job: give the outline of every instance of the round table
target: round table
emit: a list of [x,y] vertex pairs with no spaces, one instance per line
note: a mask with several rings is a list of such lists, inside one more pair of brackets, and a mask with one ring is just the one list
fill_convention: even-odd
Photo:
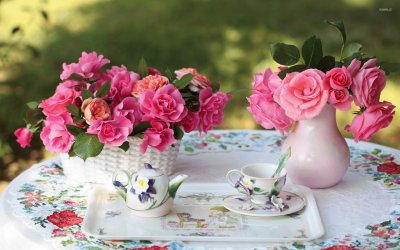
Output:
[[[400,249],[400,199],[398,191],[400,187],[400,150],[369,143],[361,142],[357,144],[352,140],[348,139],[351,155],[351,166],[342,181],[332,188],[313,190],[325,230],[325,236],[310,242],[299,242],[246,245],[233,244],[182,242],[114,241],[104,241],[85,235],[81,230],[81,223],[61,228],[52,223],[48,218],[66,210],[74,211],[74,219],[84,218],[87,204],[87,196],[91,189],[91,184],[74,182],[65,176],[58,157],[35,165],[13,180],[0,198],[0,229],[1,249],[60,249],[64,248],[81,249],[125,249],[129,248],[156,249],[192,249],[208,247],[218,248],[259,249],[319,249]],[[188,182],[225,182],[225,175],[228,170],[240,167],[248,163],[277,161],[283,139],[276,132],[255,130],[215,130],[209,132],[207,136],[199,137],[198,133],[187,134],[183,139],[176,165],[176,174],[184,173],[189,175]]]

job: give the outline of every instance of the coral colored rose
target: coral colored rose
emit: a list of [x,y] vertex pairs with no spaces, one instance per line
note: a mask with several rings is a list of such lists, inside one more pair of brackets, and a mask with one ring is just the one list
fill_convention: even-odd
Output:
[[206,132],[222,122],[224,115],[223,111],[226,105],[230,98],[230,95],[226,94],[222,92],[218,92],[213,94],[211,88],[206,88],[201,91],[199,95],[200,106],[199,117],[199,123],[198,128],[200,132]]
[[101,67],[111,62],[102,55],[99,55],[95,52],[87,53],[83,51],[78,63],[73,63],[69,64],[63,63],[63,71],[60,76],[61,80],[64,80],[70,77],[74,73],[79,75],[85,78],[92,79],[96,77],[100,72]]
[[266,129],[270,129],[275,128],[282,132],[288,131],[288,130],[292,123],[292,120],[287,116],[286,116],[285,112],[280,105],[266,96],[261,94],[256,93],[246,99],[249,101],[250,105],[247,109],[251,112],[257,124],[259,124]]
[[16,130],[15,130],[14,134],[17,138],[17,140],[16,140],[20,145],[22,148],[29,147],[32,139],[32,132],[28,131],[30,130],[26,128],[20,128]]
[[143,141],[140,147],[141,153],[145,153],[147,149],[148,146],[150,146],[157,149],[161,152],[162,152],[169,146],[176,142],[176,140],[174,137],[174,133],[173,129],[170,128],[170,124],[167,122],[153,120],[149,123],[151,123],[151,128],[147,129],[144,133],[144,136]]
[[53,224],[61,228],[68,227],[79,224],[83,221],[83,218],[79,217],[74,211],[70,210],[63,210],[65,211],[57,212],[53,212],[53,214],[47,217],[47,220]]
[[137,99],[133,97],[125,97],[113,110],[114,117],[115,116],[121,116],[125,117],[131,122],[132,126],[133,126],[141,122],[142,116],[139,103]]
[[273,100],[273,95],[275,91],[282,83],[282,81],[277,74],[272,72],[268,67],[264,72],[255,73],[253,77],[253,93],[260,94],[264,95],[269,100]]
[[339,90],[347,88],[352,84],[352,80],[350,74],[344,66],[341,68],[334,68],[327,72],[325,76],[325,80],[329,86],[330,85],[333,89]]
[[72,201],[64,201],[64,204],[71,206],[77,207],[75,206],[80,206],[80,204],[76,202]]
[[132,95],[136,97],[139,97],[148,90],[153,90],[153,91],[157,90],[163,86],[168,84],[169,82],[168,78],[165,77],[160,75],[149,75],[138,81],[133,85],[132,91]]
[[353,99],[350,95],[348,90],[345,88],[341,89],[331,89],[329,93],[329,100],[328,98],[329,103],[333,105],[336,109],[339,109],[345,111],[349,110],[351,108],[351,104],[353,100]]
[[381,93],[386,84],[386,79],[385,72],[376,66],[376,59],[371,59],[369,60],[361,66],[361,61],[354,59],[351,63],[347,68],[350,73],[352,77],[353,84],[351,86],[352,93],[356,104],[361,107],[368,107],[377,104],[379,101]]
[[194,130],[198,127],[199,119],[198,112],[196,112],[188,111],[187,115],[178,123],[183,129],[186,133],[188,133]]
[[81,108],[84,113],[84,117],[86,121],[90,122],[98,120],[107,120],[111,118],[111,113],[110,108],[107,103],[103,99],[99,98],[87,98],[82,104]]
[[117,104],[121,102],[122,99],[131,95],[131,93],[134,83],[138,81],[140,77],[139,74],[127,70],[125,66],[118,67],[114,66],[109,70],[107,72],[107,76],[111,78],[111,86],[109,91],[106,97],[109,99],[113,100],[113,104]]
[[357,143],[360,140],[370,140],[373,134],[379,131],[380,129],[388,127],[392,120],[395,112],[392,110],[396,107],[388,102],[383,102],[375,105],[370,106],[362,113],[354,117],[351,126],[346,124],[345,130],[353,133],[354,139]]
[[391,229],[383,228],[383,229],[371,231],[372,234],[381,238],[386,239],[388,239],[393,235],[397,233],[395,231]]
[[384,163],[379,165],[377,168],[378,172],[384,172],[388,174],[400,174],[400,165],[395,163],[396,162],[387,162],[389,163]]
[[58,116],[49,116],[44,122],[44,126],[40,134],[40,137],[44,144],[46,149],[47,150],[53,153],[67,153],[70,149],[74,141],[74,137],[69,133],[66,127],[66,124],[73,124],[71,116],[68,112]]
[[299,120],[310,119],[318,115],[326,104],[328,100],[329,92],[329,87],[323,80],[325,75],[321,71],[314,69],[309,69],[302,72],[295,72],[287,74],[282,83],[282,85],[275,90],[274,99],[284,109],[287,116],[294,120]]
[[177,88],[171,84],[169,84],[160,88],[156,91],[150,90],[146,92],[141,96],[139,101],[141,109],[144,115],[143,119],[148,121],[154,118],[158,118],[164,121],[169,122],[179,122],[187,113],[187,109],[185,106],[185,102],[183,99],[181,94]]
[[[76,99],[80,97],[80,92],[76,91],[74,88],[70,87],[65,87],[68,85],[59,85],[59,87],[57,87],[57,90],[54,95],[49,98],[44,100],[40,103],[38,107],[43,109],[43,113],[47,116],[56,116],[68,112],[67,108],[66,108],[69,104],[73,104],[76,100]],[[73,82],[69,82],[68,84],[73,84]]]
[[211,84],[210,80],[205,76],[199,73],[198,72],[196,69],[192,68],[182,68],[178,70],[177,69],[174,73],[176,74],[177,79],[181,79],[184,75],[189,74],[189,73],[194,75],[194,76],[190,82],[189,85],[189,89],[194,92],[198,92],[202,89],[204,89],[210,86]]
[[101,121],[97,120],[92,122],[89,127],[87,131],[88,134],[96,134],[101,142],[107,145],[112,146],[121,146],[127,139],[129,135],[132,131],[132,125],[130,121],[126,118],[122,116],[116,116],[113,120]]

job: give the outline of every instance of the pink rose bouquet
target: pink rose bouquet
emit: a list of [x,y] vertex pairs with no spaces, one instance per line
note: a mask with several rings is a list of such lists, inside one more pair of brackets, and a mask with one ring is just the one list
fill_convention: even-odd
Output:
[[208,78],[192,68],[184,68],[177,70],[173,73],[167,70],[164,76],[158,70],[147,66],[143,59],[139,64],[138,73],[129,70],[124,66],[113,66],[109,69],[103,70],[111,62],[103,56],[93,52],[89,53],[83,52],[77,63],[63,64],[63,70],[60,77],[62,82],[58,85],[53,95],[39,103],[33,102],[28,103],[30,110],[26,128],[19,128],[14,132],[18,143],[23,147],[29,147],[33,133],[40,133],[40,137],[46,149],[54,153],[67,153],[78,156],[84,159],[98,155],[105,145],[119,147],[126,151],[129,147],[128,136],[138,136],[144,139],[140,149],[143,154],[149,146],[162,151],[180,139],[184,133],[198,130],[204,133],[221,123],[223,118],[223,111],[231,96],[218,90],[218,84],[213,84]]
[[[386,84],[386,75],[393,71],[391,65],[380,63],[373,57],[366,57],[361,51],[362,46],[358,43],[346,43],[346,35],[342,21],[332,22],[327,21],[328,24],[338,29],[342,36],[342,50],[339,58],[323,54],[321,40],[315,36],[308,38],[304,43],[300,51],[296,46],[282,43],[271,44],[271,53],[274,60],[283,66],[277,72],[273,72],[268,67],[264,72],[254,73],[253,94],[247,99],[250,105],[248,109],[252,114],[256,122],[267,129],[275,128],[283,133],[288,131],[295,121],[310,119],[319,115],[325,105],[331,105],[335,108],[344,111],[350,110],[353,103],[359,107],[351,125],[346,125],[345,130],[353,133],[355,141],[364,140],[370,140],[372,135],[381,129],[389,126],[393,118],[395,107],[389,102],[380,100],[380,95]],[[303,59],[300,64],[300,53]]]

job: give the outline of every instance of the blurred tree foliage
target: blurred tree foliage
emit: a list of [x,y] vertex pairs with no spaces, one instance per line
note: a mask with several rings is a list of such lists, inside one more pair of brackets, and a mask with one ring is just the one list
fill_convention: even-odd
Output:
[[[194,67],[214,81],[220,81],[223,91],[250,87],[253,73],[269,66],[276,67],[269,53],[269,44],[279,42],[301,45],[304,39],[314,34],[320,37],[324,45],[324,54],[338,55],[340,48],[340,36],[322,21],[326,19],[334,20],[339,19],[345,22],[349,41],[360,42],[364,45],[364,52],[385,61],[397,61],[400,53],[400,15],[396,14],[400,7],[400,1],[356,0],[321,1],[312,0],[296,1],[285,0],[275,1],[253,0],[249,1],[235,0],[188,0],[142,1],[138,0],[124,1],[97,0],[64,1],[54,0],[11,0],[0,2],[0,40],[10,44],[16,42],[9,50],[7,59],[1,58],[0,81],[0,112],[1,146],[3,151],[2,169],[22,159],[40,158],[41,154],[31,150],[20,150],[14,140],[13,131],[22,125],[26,102],[34,100],[38,101],[51,95],[58,84],[63,62],[71,63],[77,60],[82,51],[96,51],[107,56],[114,65],[124,64],[130,69],[135,70],[140,57],[145,57],[149,64],[162,70],[167,68]],[[258,128],[246,108],[248,92],[242,92],[234,97],[228,107],[222,128]],[[400,128],[399,115],[392,126],[372,138],[379,143],[400,148]],[[391,73],[383,98],[400,106],[399,76]],[[339,127],[352,121],[351,112],[338,115]],[[36,139],[32,148],[40,149],[40,143]],[[0,47],[0,56],[5,52]],[[22,10],[28,6],[29,11]],[[31,21],[28,15],[34,16]]]

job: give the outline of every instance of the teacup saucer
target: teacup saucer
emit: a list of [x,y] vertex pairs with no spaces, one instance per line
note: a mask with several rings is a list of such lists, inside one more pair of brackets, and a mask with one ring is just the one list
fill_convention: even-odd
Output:
[[298,195],[290,192],[285,191],[281,191],[279,195],[285,205],[281,211],[273,205],[269,204],[265,205],[259,205],[255,204],[249,200],[247,196],[243,195],[234,195],[228,196],[223,199],[223,203],[224,207],[233,212],[245,215],[252,216],[267,217],[287,215],[288,214],[294,213],[302,209],[305,205],[305,200]]

